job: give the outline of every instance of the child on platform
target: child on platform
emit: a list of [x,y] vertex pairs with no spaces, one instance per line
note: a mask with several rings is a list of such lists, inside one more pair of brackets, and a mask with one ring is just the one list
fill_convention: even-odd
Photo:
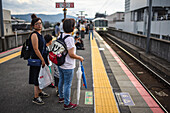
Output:
[[[44,38],[46,42],[46,49],[47,53],[45,53],[45,59],[44,59],[46,63],[47,61],[48,67],[49,65],[50,72],[52,75],[51,69],[52,63],[49,59],[49,55],[50,49],[49,47],[52,43],[52,36],[49,34],[48,34],[44,36]],[[54,88],[55,88],[54,84],[52,83],[48,86]]]

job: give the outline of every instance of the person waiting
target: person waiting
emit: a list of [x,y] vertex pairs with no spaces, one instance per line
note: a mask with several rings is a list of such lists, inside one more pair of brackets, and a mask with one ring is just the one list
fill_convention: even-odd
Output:
[[81,35],[82,40],[84,37],[85,32],[85,28],[84,21],[82,21],[80,25]]
[[77,51],[78,50],[85,50],[83,41],[79,36],[79,32],[77,32],[75,38],[74,36],[75,39],[75,43]]
[[93,34],[94,26],[91,20],[89,26],[88,24],[89,34],[89,39],[90,41],[90,36],[92,33],[92,41],[93,39]]
[[55,27],[55,35],[57,38],[60,34],[60,23],[58,22]]

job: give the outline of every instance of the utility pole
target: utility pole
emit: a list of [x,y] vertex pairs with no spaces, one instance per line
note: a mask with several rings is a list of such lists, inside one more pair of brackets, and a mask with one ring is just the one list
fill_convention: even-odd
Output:
[[2,4],[2,0],[0,0],[0,17],[1,23],[0,21],[1,26],[0,24],[1,32],[2,45],[3,51],[6,50],[6,47],[4,34],[4,30],[3,17],[3,11]]
[[65,2],[56,2],[56,8],[64,8],[63,10],[64,12],[64,19],[66,19],[66,13],[67,9],[66,8],[74,8],[74,2],[70,2],[66,3],[66,0],[63,1]]
[[84,11],[79,11],[81,14],[81,19],[82,21],[82,16]]
[[66,0],[64,0],[64,19],[66,19]]
[[147,42],[146,49],[146,53],[149,53],[150,39],[151,23],[152,19],[152,0],[149,0],[149,4],[148,15],[149,16],[148,19],[148,24],[147,37]]

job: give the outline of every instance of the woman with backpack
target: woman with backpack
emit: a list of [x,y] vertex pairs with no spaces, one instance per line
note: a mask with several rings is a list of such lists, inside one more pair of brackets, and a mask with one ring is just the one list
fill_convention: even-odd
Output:
[[32,20],[31,22],[31,26],[34,30],[30,35],[29,39],[30,41],[30,47],[31,55],[31,59],[40,59],[42,64],[40,65],[42,66],[34,66],[30,66],[29,75],[29,84],[34,84],[34,97],[32,101],[33,103],[40,104],[38,105],[44,104],[44,103],[41,98],[42,97],[47,97],[50,95],[42,91],[39,87],[38,77],[39,77],[40,68],[45,66],[45,62],[43,54],[46,51],[45,46],[46,43],[42,35],[41,34],[42,26],[42,22],[41,18],[36,18],[38,17],[34,14],[31,15]]
[[70,101],[71,88],[73,76],[74,76],[75,60],[77,59],[81,61],[85,60],[84,59],[83,57],[76,55],[76,49],[74,39],[71,35],[75,27],[75,20],[73,19],[66,19],[63,24],[64,33],[62,38],[69,36],[65,39],[65,43],[67,47],[68,53],[66,56],[65,61],[63,65],[59,66],[59,76],[60,74],[59,83],[59,103],[64,103],[64,109],[73,109],[77,107],[77,105],[76,104],[72,104]]

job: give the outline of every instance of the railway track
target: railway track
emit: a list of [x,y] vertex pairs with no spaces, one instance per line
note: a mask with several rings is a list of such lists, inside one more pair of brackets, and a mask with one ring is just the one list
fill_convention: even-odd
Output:
[[111,37],[102,34],[103,39],[110,45],[113,50],[117,53],[124,63],[138,80],[148,92],[154,99],[163,110],[168,113],[169,111],[170,113],[170,83],[164,79],[158,74],[146,65],[144,64],[139,60],[123,48],[115,42],[113,41]]

